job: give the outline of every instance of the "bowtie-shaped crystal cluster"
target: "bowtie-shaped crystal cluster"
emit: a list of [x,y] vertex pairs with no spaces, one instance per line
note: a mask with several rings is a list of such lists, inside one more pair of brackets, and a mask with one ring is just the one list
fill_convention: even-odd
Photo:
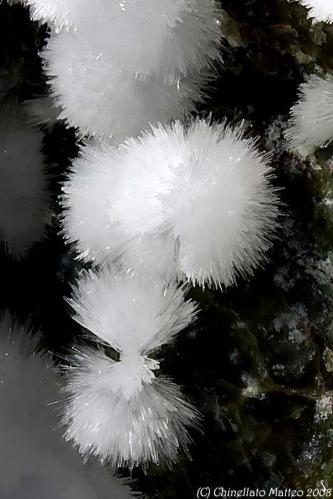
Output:
[[[232,128],[225,123],[212,124],[207,120],[193,120],[190,115],[205,97],[205,87],[212,77],[212,68],[220,63],[221,21],[216,2],[211,0],[26,0],[33,19],[50,23],[51,35],[42,55],[53,98],[62,118],[86,140],[79,156],[73,163],[61,197],[64,237],[77,251],[79,258],[95,267],[94,272],[79,280],[71,302],[77,322],[94,334],[99,348],[78,348],[70,361],[71,366],[67,371],[67,389],[69,396],[63,419],[67,428],[66,438],[74,442],[84,456],[94,454],[116,466],[174,462],[181,451],[188,453],[190,437],[186,429],[197,425],[198,416],[194,408],[183,400],[179,388],[159,372],[159,348],[170,341],[193,321],[196,307],[185,298],[181,282],[220,287],[234,283],[237,276],[250,274],[264,259],[271,242],[277,216],[277,195],[271,181],[272,172],[266,155],[257,150],[255,141],[247,136],[243,125]],[[118,355],[113,359],[110,349]]]

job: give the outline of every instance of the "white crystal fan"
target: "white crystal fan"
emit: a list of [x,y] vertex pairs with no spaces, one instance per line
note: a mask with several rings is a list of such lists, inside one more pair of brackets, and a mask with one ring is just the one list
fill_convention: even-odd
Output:
[[303,0],[305,5],[310,8],[310,15],[319,21],[333,21],[333,5],[331,0]]
[[179,123],[169,127],[157,126],[137,140],[131,139],[117,149],[109,147],[87,146],[73,165],[73,171],[63,189],[64,233],[67,240],[76,243],[81,258],[102,265],[119,259],[125,268],[129,268],[138,273],[158,276],[167,281],[172,280],[175,276],[202,285],[220,285],[233,283],[238,274],[247,275],[265,258],[265,252],[269,248],[278,213],[276,190],[270,183],[271,172],[266,157],[257,151],[254,140],[245,138],[243,127],[232,129],[224,124],[212,126],[204,121],[196,121],[187,129]]
[[154,0],[126,0],[121,2],[113,0],[26,0],[31,7],[32,18],[51,22],[58,32],[63,28],[72,29],[88,42],[90,48],[98,54],[102,52],[112,60],[117,69],[130,71],[133,76],[146,77],[154,75],[173,82],[182,76],[208,66],[220,56],[218,51],[221,34],[220,29],[219,16],[214,0],[165,0],[161,2]]
[[192,301],[184,301],[184,290],[175,286],[165,287],[160,284],[122,274],[104,272],[98,275],[88,274],[79,283],[73,298],[70,302],[76,314],[75,319],[99,338],[105,344],[118,351],[120,358],[118,362],[108,357],[104,352],[91,349],[78,349],[67,375],[67,391],[70,395],[63,420],[66,427],[66,439],[73,441],[82,455],[86,457],[93,454],[115,466],[133,466],[175,461],[180,451],[187,453],[190,440],[187,429],[197,423],[197,413],[191,405],[184,401],[178,387],[164,376],[156,377],[155,373],[159,368],[159,363],[148,356],[164,343],[168,342],[194,319],[196,310]]
[[[43,22],[49,22],[56,30],[60,30],[63,28],[68,28],[73,25],[73,20],[79,11],[79,7],[82,0],[24,0],[22,1],[30,7],[30,15],[33,20],[37,20]],[[90,4],[93,4],[92,0]]]
[[327,146],[333,139],[333,76],[327,76],[323,78],[313,74],[307,81],[300,86],[299,93],[299,101],[295,104],[291,110],[291,117],[289,127],[286,131],[285,135],[292,148],[304,156],[310,154],[317,148]]
[[114,144],[118,144],[129,136],[136,136],[151,124],[184,118],[195,109],[195,105],[203,99],[202,86],[208,81],[205,73],[187,78],[179,79],[175,82],[167,82],[162,78],[148,77],[142,80],[130,73],[121,69],[107,51],[99,51],[91,47],[91,44],[78,33],[63,32],[52,36],[43,54],[46,72],[49,76],[53,96],[56,104],[62,111],[59,118],[66,120],[69,125],[79,128],[81,134],[88,134],[100,137],[112,138]]

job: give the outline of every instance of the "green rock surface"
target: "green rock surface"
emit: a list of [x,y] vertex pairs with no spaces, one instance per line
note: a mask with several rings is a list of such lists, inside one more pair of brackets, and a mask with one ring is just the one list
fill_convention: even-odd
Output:
[[[223,41],[221,50],[223,61],[208,90],[209,100],[197,113],[215,120],[226,118],[235,123],[245,119],[250,134],[258,137],[258,148],[270,152],[282,203],[281,225],[267,264],[248,281],[240,281],[237,287],[220,290],[191,289],[190,295],[199,303],[201,311],[197,323],[158,353],[163,372],[171,375],[202,414],[202,432],[193,432],[192,461],[181,459],[173,469],[153,466],[146,470],[133,470],[132,475],[137,481],[136,487],[150,498],[195,498],[199,486],[240,488],[248,486],[268,490],[272,487],[290,488],[333,487],[333,385],[332,381],[333,363],[333,193],[332,189],[333,147],[321,151],[304,161],[289,150],[282,134],[287,124],[289,109],[296,99],[298,85],[312,72],[320,74],[333,70],[333,25],[312,22],[305,7],[295,1],[277,0],[222,0],[221,4]],[[45,131],[44,149],[53,175],[51,180],[55,214],[46,239],[35,248],[27,260],[20,264],[8,260],[2,252],[0,259],[1,276],[0,306],[14,311],[20,317],[29,317],[43,330],[45,346],[57,355],[63,353],[81,330],[70,319],[63,297],[69,294],[69,284],[74,279],[78,265],[58,234],[59,229],[57,197],[71,158],[78,151],[73,130],[67,130],[61,123]],[[0,95],[3,103],[9,98],[25,99],[48,92],[38,55],[47,35],[47,28],[30,21],[26,10],[20,5],[9,6],[4,1],[0,6]]]

